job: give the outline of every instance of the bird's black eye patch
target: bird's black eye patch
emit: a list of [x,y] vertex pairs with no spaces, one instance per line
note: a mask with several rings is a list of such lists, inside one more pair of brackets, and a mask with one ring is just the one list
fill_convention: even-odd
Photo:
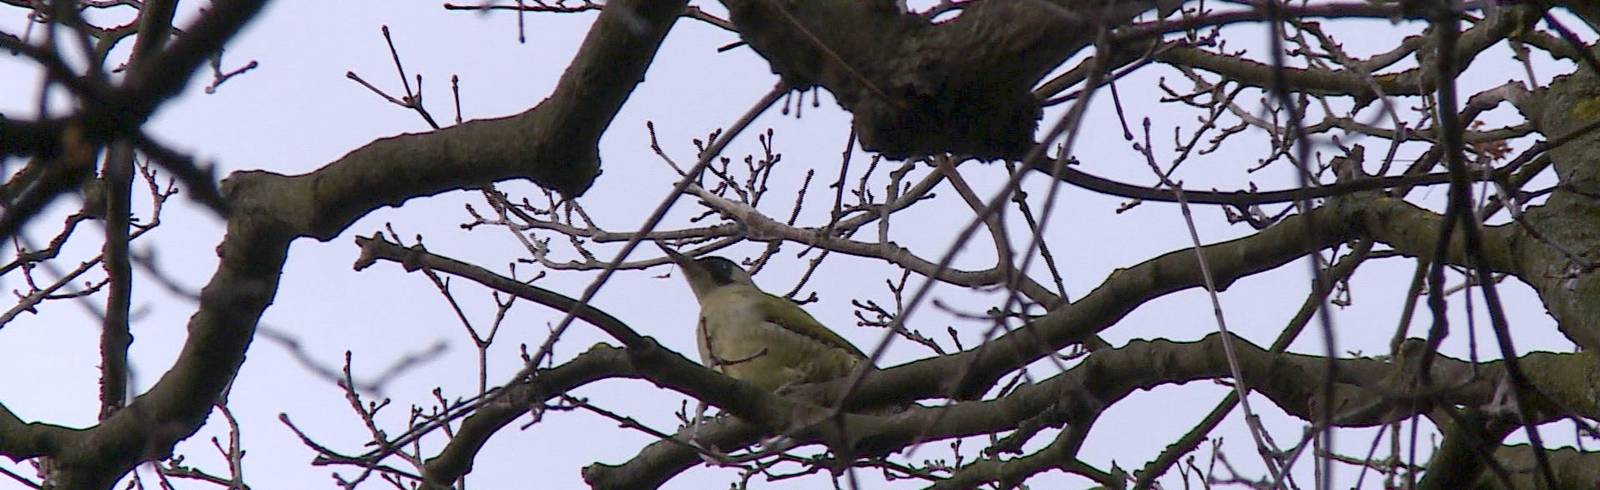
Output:
[[731,260],[721,257],[714,256],[703,258],[698,260],[708,271],[713,282],[719,285],[733,284],[736,271],[740,270],[739,266]]

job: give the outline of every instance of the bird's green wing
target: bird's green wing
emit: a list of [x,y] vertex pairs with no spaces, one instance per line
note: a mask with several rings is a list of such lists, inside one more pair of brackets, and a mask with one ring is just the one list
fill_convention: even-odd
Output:
[[855,357],[865,359],[866,355],[854,345],[816,320],[808,313],[797,305],[787,299],[762,292],[765,297],[761,303],[761,309],[767,320],[784,328],[832,347],[843,350]]

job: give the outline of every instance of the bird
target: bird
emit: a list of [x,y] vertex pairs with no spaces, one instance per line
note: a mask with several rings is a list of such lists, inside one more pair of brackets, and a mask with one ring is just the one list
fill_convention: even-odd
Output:
[[870,366],[871,362],[861,350],[817,320],[794,302],[765,292],[758,288],[747,271],[731,260],[717,256],[692,258],[657,244],[677,266],[699,302],[700,312],[695,334],[702,363],[716,371],[775,393],[797,385],[827,381],[847,376],[864,364]]

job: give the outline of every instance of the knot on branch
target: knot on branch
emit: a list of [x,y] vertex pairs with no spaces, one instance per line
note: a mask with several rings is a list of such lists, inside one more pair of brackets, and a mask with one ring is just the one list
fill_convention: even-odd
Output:
[[392,257],[397,254],[401,255],[400,263],[406,272],[414,272],[423,268],[423,262],[428,253],[424,245],[419,242],[412,246],[403,248],[399,245],[388,241],[378,234],[368,237],[356,236],[355,241],[361,252],[353,266],[353,270],[361,271],[373,265],[381,258]]
[[640,336],[632,342],[626,343],[624,351],[630,364],[636,368],[660,365],[667,361],[663,357],[667,352],[653,337],[645,336]]
[[267,171],[237,171],[223,180],[218,188],[230,209],[229,223],[230,235],[248,228],[258,233],[298,236],[307,233],[313,212],[306,198],[305,186],[297,184],[299,179]]
[[821,85],[831,91],[840,105],[855,114],[854,125],[863,147],[896,159],[949,151],[985,159],[1021,157],[1030,146],[1041,112],[1041,105],[1029,89],[1053,67],[1091,41],[1106,15],[1123,15],[1098,9],[1069,9],[1041,0],[993,0],[968,4],[956,19],[937,23],[893,9],[892,3],[839,0],[796,2],[760,1],[726,2],[744,40],[771,63],[772,70],[797,90]]

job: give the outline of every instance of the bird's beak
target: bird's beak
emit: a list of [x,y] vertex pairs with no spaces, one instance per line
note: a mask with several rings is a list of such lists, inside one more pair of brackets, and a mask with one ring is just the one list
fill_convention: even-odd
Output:
[[697,269],[697,264],[689,257],[671,249],[659,242],[654,242],[667,256],[671,261],[681,268],[686,269]]
[[709,270],[704,266],[692,258],[664,246],[659,242],[655,243],[679,269],[697,298],[702,297],[710,288]]

